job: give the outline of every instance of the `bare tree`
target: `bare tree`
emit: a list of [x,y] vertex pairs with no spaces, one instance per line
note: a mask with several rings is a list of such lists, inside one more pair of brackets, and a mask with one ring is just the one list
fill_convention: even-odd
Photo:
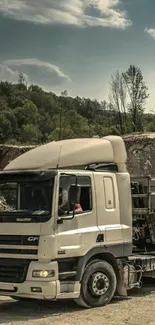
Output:
[[124,82],[123,76],[117,71],[115,75],[111,77],[110,86],[110,97],[109,95],[110,102],[114,111],[115,112],[118,119],[118,120],[120,131],[121,134],[125,134],[127,131],[127,110],[126,112],[127,106],[126,100],[127,96],[126,85]]
[[18,78],[18,84],[21,85],[25,85],[27,88],[27,81],[25,75],[23,73],[19,73]]

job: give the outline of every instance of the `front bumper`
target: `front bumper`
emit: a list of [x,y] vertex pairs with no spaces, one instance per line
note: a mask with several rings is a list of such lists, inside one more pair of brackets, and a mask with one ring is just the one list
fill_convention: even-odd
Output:
[[[44,299],[51,300],[62,299],[75,298],[79,297],[80,291],[80,286],[79,282],[70,282],[60,283],[59,279],[58,270],[58,262],[44,262],[34,261],[30,263],[25,281],[22,283],[8,283],[0,282],[0,295],[3,296],[22,297],[26,298],[39,299]],[[34,270],[54,270],[55,275],[51,278],[42,279],[42,278],[37,279],[31,276]],[[39,288],[39,291],[37,293],[36,291],[32,292],[32,288]]]
[[[0,294],[3,296],[10,296],[21,297],[37,299],[56,299],[56,296],[59,295],[58,288],[59,290],[59,281],[44,282],[42,281],[25,281],[24,283],[20,284],[16,284],[0,283]],[[32,293],[31,288],[40,288],[41,290],[41,292],[33,292]]]
[[[25,281],[21,283],[15,283],[17,282],[12,283],[0,282],[0,294],[3,295],[9,295],[16,296],[29,297],[41,299],[53,299],[59,294],[59,289],[60,287],[58,279],[58,263],[56,262],[46,262],[32,261],[29,265],[26,276]],[[55,275],[51,278],[44,278],[46,279],[38,278],[33,278],[32,274],[34,270],[53,270]],[[33,293],[32,288],[38,288],[39,290],[38,292],[34,292]]]

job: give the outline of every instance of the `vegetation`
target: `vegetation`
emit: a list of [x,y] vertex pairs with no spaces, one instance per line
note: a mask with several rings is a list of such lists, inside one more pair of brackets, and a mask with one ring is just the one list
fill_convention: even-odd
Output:
[[155,131],[155,116],[152,114],[146,114],[146,100],[148,97],[148,90],[145,84],[141,70],[133,65],[124,73],[117,72],[111,77],[109,102],[104,101],[100,102],[86,98],[73,98],[69,97],[67,91],[62,92],[60,97],[51,92],[46,92],[36,85],[27,86],[23,76],[20,73],[17,84],[13,84],[8,82],[0,82],[0,143],[17,144],[34,144],[45,143],[49,141],[69,138],[84,137],[103,136],[109,134],[121,135],[132,132]]

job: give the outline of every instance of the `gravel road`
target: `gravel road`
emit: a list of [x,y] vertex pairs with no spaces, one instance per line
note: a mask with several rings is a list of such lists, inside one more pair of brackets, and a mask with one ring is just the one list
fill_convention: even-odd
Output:
[[155,325],[155,280],[154,283],[147,283],[142,289],[131,291],[129,296],[126,299],[114,298],[112,303],[105,307],[101,308],[97,308],[89,310],[81,309],[72,301],[46,302],[32,302],[25,305],[22,303],[16,302],[9,298],[1,297],[0,302],[0,324],[23,325],[89,325],[127,325]]

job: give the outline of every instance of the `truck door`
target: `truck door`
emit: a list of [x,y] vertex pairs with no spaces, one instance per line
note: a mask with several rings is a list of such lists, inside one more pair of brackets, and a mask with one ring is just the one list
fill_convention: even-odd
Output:
[[[67,255],[67,257],[83,255],[90,249],[92,248],[92,245],[96,245],[96,241],[98,234],[99,236],[100,231],[97,225],[96,210],[96,206],[94,185],[94,181],[93,177],[92,172],[87,172],[87,174],[80,172],[77,177],[77,183],[80,190],[79,195],[77,210],[75,213],[75,217],[71,220],[66,220],[69,216],[69,214],[66,214],[67,208],[68,193],[70,186],[75,184],[75,176],[69,175],[60,175],[59,180],[59,197],[58,202],[61,209],[62,210],[58,209],[57,218],[63,217],[63,221],[58,223],[56,227],[57,244],[58,246],[57,248],[58,254],[62,253]],[[81,206],[82,210],[78,210]],[[61,211],[64,209],[64,213]],[[70,215],[72,217],[72,211]]]
[[[113,250],[117,250],[121,256],[123,253],[123,239],[122,226],[120,223],[120,213],[119,200],[117,184],[116,175],[113,173],[96,173],[95,176],[96,191],[97,213],[98,225],[100,230],[103,235],[104,239],[104,244],[113,247]],[[110,250],[111,252],[111,247]]]

